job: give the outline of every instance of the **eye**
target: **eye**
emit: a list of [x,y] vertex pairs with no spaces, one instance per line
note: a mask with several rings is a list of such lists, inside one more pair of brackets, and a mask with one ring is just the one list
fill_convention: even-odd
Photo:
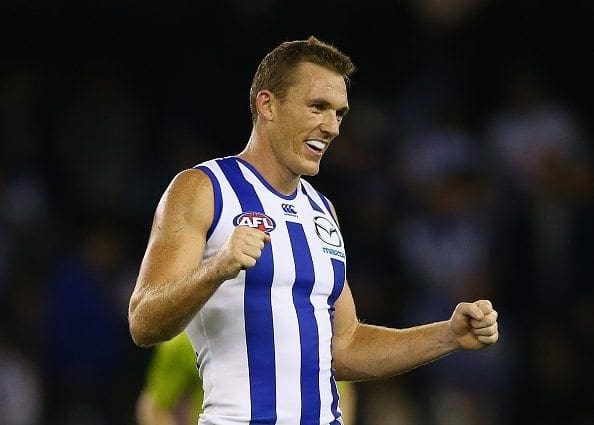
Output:
[[311,108],[315,110],[316,112],[320,112],[324,110],[324,104],[320,103],[313,103],[311,106]]

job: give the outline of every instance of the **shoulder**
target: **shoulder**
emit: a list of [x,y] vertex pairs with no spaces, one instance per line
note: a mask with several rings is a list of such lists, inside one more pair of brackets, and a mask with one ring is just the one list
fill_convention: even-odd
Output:
[[208,175],[202,170],[195,168],[190,168],[178,172],[170,181],[159,202],[157,213],[160,216],[177,217],[192,221],[198,220],[208,222],[209,218],[213,215],[213,185]]
[[337,214],[334,206],[332,202],[324,193],[319,191],[309,182],[303,178],[301,180],[306,190],[310,193],[315,193],[320,199],[326,208],[331,214],[334,218],[338,224]]
[[185,169],[177,173],[171,180],[167,191],[177,191],[196,190],[212,188],[212,185],[209,177],[206,172],[205,172],[199,168],[188,168],[190,169]]
[[302,177],[301,178],[301,183],[303,187],[303,189],[308,196],[312,196],[316,198],[318,198],[326,205],[331,204],[331,203],[329,199],[324,193],[320,191],[315,187],[306,179]]
[[322,194],[320,194],[321,197],[327,208],[334,219],[337,225],[340,227],[340,223],[339,222],[337,213],[333,203],[326,196]]
[[191,204],[198,199],[206,197],[212,196],[212,184],[208,175],[200,169],[192,168],[183,170],[176,174],[171,180],[163,195],[164,201],[172,200],[185,202]]

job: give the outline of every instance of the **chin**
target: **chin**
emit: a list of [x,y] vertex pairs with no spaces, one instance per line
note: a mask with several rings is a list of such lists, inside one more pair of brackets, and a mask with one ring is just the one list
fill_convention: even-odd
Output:
[[318,174],[320,168],[319,163],[314,165],[309,165],[302,167],[302,171],[299,175],[310,176],[314,176]]
[[308,176],[314,176],[318,174],[320,169],[320,160],[314,160],[308,159],[301,157],[297,161],[293,163],[293,169],[295,174],[299,175]]

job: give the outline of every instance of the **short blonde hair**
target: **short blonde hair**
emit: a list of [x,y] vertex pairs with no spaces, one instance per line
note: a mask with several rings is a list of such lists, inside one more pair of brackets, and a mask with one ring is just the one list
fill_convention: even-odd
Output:
[[356,66],[348,56],[332,45],[321,41],[314,36],[310,36],[307,40],[286,41],[280,44],[267,54],[260,63],[253,78],[250,90],[250,110],[254,124],[257,118],[256,99],[258,92],[264,89],[269,90],[283,100],[286,95],[287,91],[294,83],[293,79],[297,65],[304,62],[314,63],[342,75],[346,83],[349,83],[349,78],[356,70]]

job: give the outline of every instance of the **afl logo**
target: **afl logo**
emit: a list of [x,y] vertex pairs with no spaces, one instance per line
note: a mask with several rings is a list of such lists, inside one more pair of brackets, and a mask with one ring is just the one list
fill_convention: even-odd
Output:
[[341,247],[342,243],[340,236],[336,227],[333,222],[322,216],[314,216],[314,222],[315,230],[319,238],[324,242],[328,244],[337,247]]
[[276,224],[274,220],[268,216],[262,213],[256,212],[246,212],[236,216],[233,221],[234,226],[246,226],[258,229],[266,233],[268,233],[274,230],[276,226]]

